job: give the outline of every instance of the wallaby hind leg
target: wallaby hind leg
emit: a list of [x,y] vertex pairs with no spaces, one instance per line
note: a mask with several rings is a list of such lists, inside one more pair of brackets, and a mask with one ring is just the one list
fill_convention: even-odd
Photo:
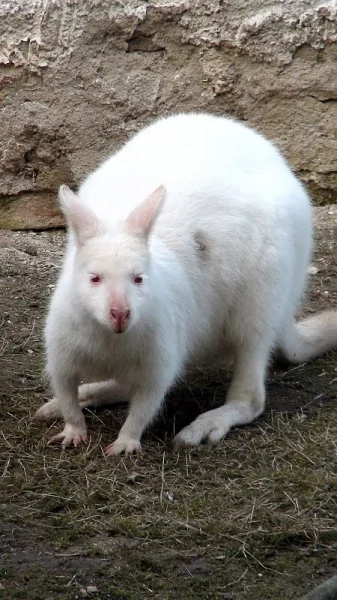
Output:
[[205,440],[211,443],[217,443],[224,437],[233,426],[248,424],[263,412],[265,403],[265,388],[264,381],[271,345],[269,340],[256,340],[242,343],[237,350],[237,354],[232,381],[227,395],[225,404],[219,408],[205,412],[197,417],[193,422],[178,433],[173,442],[176,448],[192,446],[196,446]]
[[83,384],[79,386],[78,394],[80,407],[83,409],[88,408],[96,408],[106,404],[106,405],[129,401],[130,394],[126,388],[118,384],[113,379],[101,382],[96,382]]
[[[106,380],[108,381],[81,384],[78,389],[78,394],[79,404],[82,410],[86,408],[96,408],[103,405],[114,404],[121,402],[127,402],[129,398],[128,397],[127,390],[118,385],[114,380]],[[35,414],[35,418],[50,421],[61,418],[61,410],[59,402],[57,398],[53,398],[40,407]]]

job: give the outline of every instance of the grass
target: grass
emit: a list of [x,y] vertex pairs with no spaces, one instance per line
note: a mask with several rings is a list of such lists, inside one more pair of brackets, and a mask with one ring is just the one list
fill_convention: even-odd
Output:
[[[6,417],[13,422],[2,439],[0,456],[4,465],[1,494],[0,518],[15,527],[34,532],[38,526],[42,546],[55,555],[84,557],[110,564],[104,571],[109,583],[127,598],[140,598],[136,591],[140,584],[152,590],[151,597],[172,598],[221,597],[222,590],[234,587],[239,591],[248,585],[255,587],[256,570],[264,596],[255,596],[275,599],[275,584],[268,590],[272,581],[292,577],[303,561],[314,571],[317,566],[316,554],[332,555],[336,547],[336,453],[337,425],[334,407],[315,411],[306,419],[271,412],[268,422],[234,431],[218,448],[203,447],[197,451],[174,454],[166,444],[147,438],[143,455],[113,460],[104,457],[102,449],[109,434],[103,414],[88,416],[93,435],[89,444],[80,451],[60,452],[59,448],[47,445],[44,427],[31,421],[30,402]],[[179,591],[168,592],[165,580],[167,576],[179,582]],[[4,553],[3,564],[11,564],[11,553]],[[124,410],[119,409],[117,414],[120,419]]]
[[[230,377],[223,370],[200,373],[172,394],[162,415],[144,436],[142,456],[114,459],[104,457],[102,449],[115,438],[125,418],[125,407],[86,416],[91,437],[89,444],[78,451],[61,452],[58,446],[47,445],[50,437],[59,430],[59,422],[50,427],[32,420],[34,411],[49,395],[41,377],[42,355],[41,329],[45,307],[62,249],[63,235],[51,233],[34,236],[30,234],[6,234],[1,264],[6,266],[2,280],[4,292],[0,298],[2,338],[0,342],[0,392],[1,414],[0,439],[0,596],[8,600],[72,600],[92,596],[104,600],[294,600],[336,572],[337,532],[337,480],[336,469],[337,433],[337,389],[336,352],[303,366],[269,372],[266,412],[257,422],[245,427],[235,428],[217,448],[202,447],[194,451],[173,452],[171,443],[174,433],[202,412],[222,404]],[[335,263],[326,259],[311,289],[311,305],[317,310],[326,306],[323,293],[328,289],[330,304],[337,297]],[[34,256],[25,253],[26,245],[36,248]],[[323,243],[335,238],[324,230]]]

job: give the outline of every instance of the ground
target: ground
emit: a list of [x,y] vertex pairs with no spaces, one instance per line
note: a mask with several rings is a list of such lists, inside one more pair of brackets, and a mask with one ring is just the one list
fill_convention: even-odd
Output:
[[[336,514],[337,367],[336,352],[299,367],[271,365],[267,384],[268,402],[265,414],[252,425],[234,429],[218,447],[173,453],[171,442],[173,434],[200,412],[222,403],[230,375],[224,372],[199,373],[171,395],[161,416],[144,437],[142,456],[115,459],[105,458],[101,448],[115,438],[125,416],[125,407],[86,415],[92,439],[86,447],[62,453],[57,446],[47,445],[49,437],[61,427],[58,422],[49,427],[32,419],[35,410],[50,395],[43,377],[42,325],[62,254],[65,233],[56,231],[39,233],[5,232],[0,233],[1,413],[0,438],[0,597],[9,600],[65,600],[85,597],[131,600],[159,599],[292,600],[335,573],[337,541]],[[336,259],[337,205],[317,209],[317,246],[311,269],[308,297],[304,303],[304,313],[337,306],[337,263]]]

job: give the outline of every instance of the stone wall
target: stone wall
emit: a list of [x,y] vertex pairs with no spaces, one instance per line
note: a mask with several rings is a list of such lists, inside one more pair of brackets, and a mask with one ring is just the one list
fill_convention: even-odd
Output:
[[337,0],[331,0],[64,0],[3,0],[0,4],[0,177],[0,226],[41,228],[61,224],[54,193],[62,182],[74,186],[109,153],[156,116],[177,111],[205,110],[220,114],[230,114],[246,121],[277,142],[297,173],[306,184],[317,203],[336,201],[337,193]]

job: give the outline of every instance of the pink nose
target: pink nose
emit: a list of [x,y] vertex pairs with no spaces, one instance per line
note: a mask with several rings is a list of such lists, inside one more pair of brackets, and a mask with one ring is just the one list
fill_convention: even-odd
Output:
[[115,330],[118,333],[122,333],[127,328],[128,322],[130,318],[130,310],[126,310],[122,311],[113,308],[109,310],[114,324]]

